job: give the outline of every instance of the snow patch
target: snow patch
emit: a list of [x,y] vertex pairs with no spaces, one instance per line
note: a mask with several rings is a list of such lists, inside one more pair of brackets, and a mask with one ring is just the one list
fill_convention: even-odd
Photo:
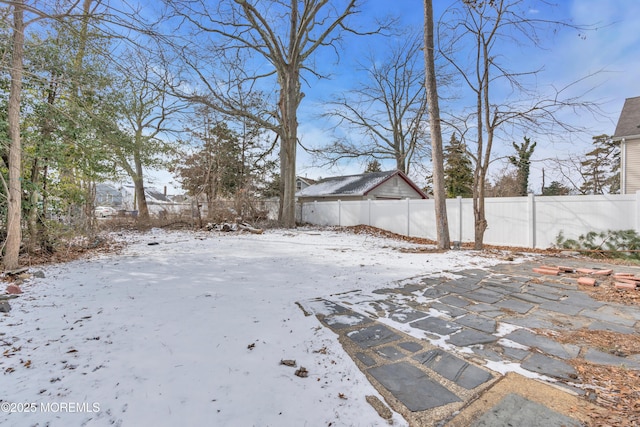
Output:
[[515,325],[503,322],[498,322],[497,329],[497,330],[493,335],[497,336],[498,337],[503,337],[509,334],[514,331],[522,328],[522,327]]

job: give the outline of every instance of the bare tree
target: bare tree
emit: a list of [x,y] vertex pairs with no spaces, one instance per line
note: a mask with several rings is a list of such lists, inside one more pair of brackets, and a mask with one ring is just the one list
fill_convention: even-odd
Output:
[[[547,34],[562,27],[579,28],[564,22],[537,19],[528,14],[524,0],[465,0],[452,6],[440,21],[439,32],[440,51],[469,93],[475,105],[449,121],[459,132],[473,152],[474,170],[473,203],[475,225],[474,248],[481,249],[487,224],[485,213],[485,184],[494,144],[508,140],[507,131],[517,129],[523,134],[547,131],[551,132],[575,130],[571,125],[558,119],[560,110],[567,108],[593,113],[598,107],[584,100],[581,96],[567,95],[572,85],[557,89],[551,88],[551,93],[545,94],[526,85],[527,78],[537,75],[541,70],[511,71],[501,60],[506,62],[502,48],[520,43],[519,48],[523,50],[525,42],[529,42],[529,48],[541,48],[541,34],[548,30]],[[510,88],[506,95],[497,88]]]
[[519,175],[519,171],[505,167],[493,177],[493,184],[487,180],[485,187],[485,195],[488,197],[516,197],[521,196],[521,183]]
[[[178,43],[178,52],[191,71],[195,72],[204,91],[196,90],[189,92],[180,87],[182,95],[193,101],[202,103],[227,115],[247,118],[273,132],[280,141],[280,176],[281,180],[280,221],[284,227],[295,227],[295,193],[298,110],[304,95],[301,89],[305,76],[322,77],[312,60],[314,52],[327,48],[336,49],[342,31],[354,31],[347,26],[347,19],[357,12],[358,1],[354,0],[331,2],[327,0],[251,0],[221,0],[215,8],[203,0],[166,0],[175,17],[195,32],[197,50],[190,50],[188,46]],[[273,111],[245,109],[238,101],[237,93],[229,88],[241,88],[250,92],[259,82],[275,78],[278,95]],[[226,67],[228,74],[224,78],[210,74],[212,64],[208,58],[203,62],[203,52],[209,47],[218,66]]]
[[424,47],[425,73],[425,82],[428,104],[432,151],[433,185],[433,191],[435,202],[435,210],[438,248],[443,249],[450,249],[450,240],[446,207],[446,201],[443,146],[438,95],[435,68],[434,30],[433,11],[433,5],[432,0],[424,0]]
[[316,154],[334,164],[342,159],[353,159],[357,158],[394,159],[396,169],[408,174],[413,162],[420,162],[428,158],[429,148],[424,120],[427,113],[427,101],[424,84],[424,69],[419,56],[422,46],[422,36],[412,31],[394,43],[384,59],[373,53],[369,54],[366,62],[360,65],[366,75],[359,87],[327,103],[330,110],[323,116],[337,119],[337,126],[342,134],[345,126],[359,133],[360,138],[339,137],[330,145],[314,150]]
[[139,48],[123,56],[128,68],[122,72],[122,85],[123,100],[122,105],[123,129],[112,145],[118,165],[123,168],[133,181],[139,221],[149,222],[149,211],[147,206],[144,183],[144,168],[154,168],[164,164],[162,155],[171,152],[171,146],[161,137],[173,132],[170,120],[175,119],[186,107],[182,102],[168,95],[166,85],[167,79],[160,67],[154,65],[149,57]]

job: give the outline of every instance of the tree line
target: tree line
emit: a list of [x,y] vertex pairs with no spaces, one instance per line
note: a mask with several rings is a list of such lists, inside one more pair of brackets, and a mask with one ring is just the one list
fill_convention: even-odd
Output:
[[[307,88],[331,77],[331,64],[339,63],[344,46],[368,39],[386,48],[364,53],[358,65],[363,78],[351,89],[330,95],[320,115],[330,122],[331,143],[303,148],[316,156],[319,164],[334,164],[346,160],[394,160],[396,168],[410,175],[426,177],[430,170],[437,209],[439,247],[449,247],[444,198],[460,195],[473,197],[476,226],[475,247],[481,248],[485,228],[484,198],[494,190],[487,179],[496,144],[505,144],[509,132],[522,134],[524,143],[511,142],[515,152],[507,161],[515,168],[514,189],[519,195],[529,191],[528,179],[531,156],[537,144],[528,137],[534,128],[537,135],[553,129],[578,130],[558,117],[566,109],[598,114],[597,106],[579,96],[565,95],[564,89],[532,90],[525,78],[540,72],[499,62],[505,49],[516,39],[528,41],[531,49],[540,48],[546,35],[559,29],[589,30],[574,24],[527,16],[523,0],[453,1],[435,21],[432,0],[423,0],[424,29],[401,29],[397,18],[363,19],[361,11],[367,2],[355,0],[217,1],[165,0],[154,7],[129,3],[116,7],[101,0],[62,0],[53,4],[36,0],[0,0],[0,61],[0,127],[2,162],[3,265],[7,268],[17,267],[20,250],[53,250],[53,216],[63,214],[80,230],[94,230],[93,203],[97,183],[126,177],[134,183],[139,222],[150,220],[145,198],[146,173],[154,168],[171,170],[190,196],[212,202],[220,198],[279,196],[279,223],[285,227],[295,227],[296,162],[299,145],[300,110]],[[581,168],[586,193],[588,180],[596,191],[616,191],[611,172],[615,166],[615,146],[592,151]],[[546,191],[563,192],[563,184],[552,181]],[[495,88],[506,84],[514,88],[508,96]],[[607,146],[609,138],[596,138],[596,147]],[[443,134],[450,135],[449,145],[442,144]],[[460,93],[458,100],[442,94]]]

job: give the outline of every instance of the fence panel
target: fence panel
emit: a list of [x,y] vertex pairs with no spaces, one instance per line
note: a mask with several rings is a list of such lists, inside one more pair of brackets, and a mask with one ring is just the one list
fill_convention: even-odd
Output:
[[348,201],[346,202],[340,202],[339,206],[340,208],[340,226],[353,226],[368,223],[368,203],[363,203],[360,201]]
[[408,228],[408,205],[407,200],[371,200],[371,222],[369,225],[396,233],[400,234],[407,235],[410,230]]
[[[488,244],[536,248],[552,247],[561,231],[566,238],[574,239],[590,231],[623,230],[632,229],[640,232],[640,191],[634,195],[562,196],[495,198],[485,198],[485,212],[488,225],[483,241]],[[362,224],[373,226],[400,234],[436,240],[434,200],[406,200],[371,200],[340,202],[316,202],[302,204],[301,221],[319,225],[337,225],[348,226]],[[474,216],[472,199],[447,199],[448,224],[452,241],[474,242]]]
[[528,197],[506,197],[502,198],[487,198],[485,201],[486,217],[488,226],[485,232],[484,243],[491,244],[500,245],[508,241],[512,246],[526,247],[530,246],[529,237],[530,206]]
[[323,226],[332,225],[339,225],[338,202],[330,201],[332,202],[318,202],[306,203],[302,205],[301,221]]
[[552,246],[561,230],[566,238],[575,238],[590,231],[596,231],[636,229],[636,195],[602,195],[598,196],[556,196],[536,197],[535,201],[536,207],[536,240],[541,248]]

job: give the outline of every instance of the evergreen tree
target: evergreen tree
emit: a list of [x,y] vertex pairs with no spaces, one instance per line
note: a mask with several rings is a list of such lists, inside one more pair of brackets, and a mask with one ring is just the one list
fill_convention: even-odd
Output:
[[519,145],[515,142],[511,143],[516,151],[516,155],[508,156],[509,162],[517,168],[517,176],[519,187],[519,196],[527,196],[528,191],[530,168],[531,161],[530,160],[537,143],[535,141],[531,146],[531,139],[525,136],[524,138],[524,142]]
[[184,161],[178,166],[174,170],[184,189],[194,196],[205,194],[208,203],[212,203],[215,199],[232,197],[241,186],[241,180],[240,173],[242,169],[239,146],[240,146],[238,135],[233,132],[224,122],[212,124],[207,123],[202,133],[194,133],[201,140],[202,146],[198,151],[186,157]]
[[543,196],[548,196],[567,195],[570,193],[570,189],[557,181],[552,181],[548,187],[544,187],[542,193]]
[[466,151],[466,145],[459,141],[454,133],[445,149],[444,159],[445,163],[444,168],[445,178],[444,180],[447,197],[455,197],[459,196],[466,197],[471,197],[473,193],[472,187],[473,183],[473,174],[472,163]]
[[616,194],[620,192],[620,148],[619,141],[614,141],[607,135],[600,135],[593,137],[594,149],[586,154],[586,159],[581,162],[582,170],[584,181],[580,189],[583,194]]
[[364,173],[381,172],[382,172],[381,166],[380,162],[376,159],[373,159],[367,163],[366,169],[365,169]]

